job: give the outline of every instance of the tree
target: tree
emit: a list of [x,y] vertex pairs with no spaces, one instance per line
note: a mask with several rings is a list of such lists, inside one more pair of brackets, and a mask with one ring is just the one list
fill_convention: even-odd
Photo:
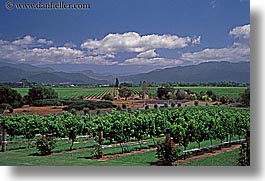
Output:
[[[173,94],[172,93],[173,92],[174,92],[172,89],[168,88],[158,88],[157,91],[157,97],[160,99],[168,99],[171,97],[169,96]],[[171,93],[171,94],[168,94],[170,91]]]
[[178,89],[176,93],[176,98],[177,100],[181,100],[185,99],[186,96],[185,91]]
[[109,94],[105,94],[102,98],[102,100],[108,100],[113,101],[114,99],[114,98],[111,94],[107,93]]
[[249,87],[243,92],[245,93],[240,94],[240,101],[243,105],[248,106],[250,106],[250,87]]
[[5,86],[0,86],[0,104],[8,104],[12,106],[13,108],[17,108],[22,106],[23,105],[23,101],[22,97],[17,91]]
[[125,99],[126,101],[127,99],[127,98],[131,96],[132,92],[129,88],[125,87],[124,87],[120,89],[119,90],[119,95],[120,97],[124,97]]
[[145,81],[143,81],[142,85],[141,83],[141,88],[142,90],[140,94],[141,94],[142,99],[145,99],[145,95],[149,93],[150,87],[149,89],[149,84]]
[[46,99],[51,99],[58,98],[58,96],[57,92],[55,92],[52,88],[41,86],[35,86],[37,87],[33,87],[30,89],[29,90],[27,97],[27,98],[29,101],[30,102],[37,100]]
[[116,78],[115,83],[115,87],[119,88],[117,87],[119,87],[119,82],[118,78]]

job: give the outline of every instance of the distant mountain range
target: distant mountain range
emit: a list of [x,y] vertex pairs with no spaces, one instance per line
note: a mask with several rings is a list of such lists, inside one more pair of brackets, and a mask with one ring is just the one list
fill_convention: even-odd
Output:
[[[248,62],[233,63],[227,62],[209,62],[196,65],[180,66],[176,67],[157,70],[146,73],[136,74],[137,75],[121,76],[119,78],[120,82],[126,81],[127,82],[139,83],[141,81],[154,82],[158,83],[167,82],[217,82],[226,81],[241,82],[245,83],[250,82],[250,63]],[[56,84],[60,83],[79,84],[103,84],[114,83],[115,77],[108,75],[99,74],[94,72],[90,70],[83,70],[79,72],[70,72],[56,71],[52,68],[48,67],[41,67],[35,66],[28,64],[15,64],[0,62],[0,82],[17,82],[24,78],[31,82],[42,83]]]
[[120,77],[120,81],[125,81],[137,83],[144,80],[148,82],[154,82],[158,83],[167,82],[215,82],[230,81],[235,82],[250,83],[250,62],[246,62],[234,63],[227,62],[209,62],[203,63],[196,65],[180,66],[171,68],[167,68],[153,71],[147,73],[143,73],[131,76],[126,76]]
[[24,78],[31,82],[50,84],[66,83],[69,84],[106,84],[109,82],[106,80],[92,78],[83,73],[77,73],[57,72],[55,71],[51,68],[44,68],[31,65],[27,64],[16,64],[6,63],[0,62],[0,82],[18,82],[23,78]]

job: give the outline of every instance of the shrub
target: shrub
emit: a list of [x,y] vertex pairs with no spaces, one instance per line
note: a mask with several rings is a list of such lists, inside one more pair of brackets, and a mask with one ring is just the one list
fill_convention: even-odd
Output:
[[159,143],[155,146],[157,147],[156,154],[156,156],[160,162],[162,162],[164,165],[168,166],[172,165],[172,163],[178,160],[178,155],[180,151],[180,149],[178,148],[172,147],[170,144],[162,142],[163,143]]
[[122,109],[126,109],[126,104],[122,104]]
[[185,99],[186,96],[185,91],[178,89],[176,93],[176,99],[181,100]]
[[75,108],[73,108],[69,111],[70,113],[75,115],[77,112]]
[[250,87],[249,87],[243,92],[245,93],[240,94],[240,101],[243,105],[248,106],[250,106]]
[[175,107],[175,103],[173,101],[171,104],[172,109],[173,108]]
[[29,90],[27,97],[28,101],[31,102],[36,100],[47,99],[51,99],[58,98],[58,96],[57,92],[55,92],[52,88],[48,87],[40,86],[35,86],[37,87],[33,87],[30,89]]
[[83,110],[85,115],[90,113],[88,112],[90,111],[89,108],[84,108]]
[[72,103],[66,107],[62,109],[68,111],[72,109],[72,108],[76,108],[75,109],[80,111],[84,109],[85,108],[89,108],[91,110],[99,109],[104,108],[114,108],[117,106],[115,105],[111,102],[104,101],[100,101],[84,100],[80,100],[76,101],[72,101]]
[[145,110],[149,110],[149,105],[146,105],[145,108]]
[[194,106],[198,106],[199,105],[199,101],[197,100],[194,101]]
[[246,143],[241,143],[239,156],[238,163],[240,166],[248,166],[251,164],[249,163],[248,163],[247,148],[247,147]]
[[164,103],[164,107],[167,108],[168,108],[168,103]]
[[157,109],[158,107],[158,105],[156,103],[154,106],[154,109]]
[[23,101],[22,97],[17,91],[5,86],[0,86],[0,104],[4,104],[3,103],[11,105],[11,107],[16,108],[21,107],[23,105]]
[[47,155],[51,153],[52,153],[52,151],[55,147],[55,140],[51,137],[41,136],[41,138],[38,138],[36,142],[36,146],[39,151],[40,151],[41,155]]
[[95,114],[98,115],[100,114],[100,110],[98,109],[96,109]]
[[122,110],[120,106],[117,106],[116,110],[119,111],[121,111]]
[[179,107],[181,107],[181,102],[178,102],[177,105]]
[[10,113],[13,113],[13,107],[9,104],[0,104],[0,113],[1,113],[6,110],[9,110]]
[[114,97],[110,94],[105,94],[102,98],[102,100],[108,100],[113,101],[114,99]]

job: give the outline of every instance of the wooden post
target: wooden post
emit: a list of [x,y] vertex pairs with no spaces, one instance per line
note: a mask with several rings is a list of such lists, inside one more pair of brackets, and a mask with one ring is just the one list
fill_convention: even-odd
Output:
[[99,134],[98,132],[99,136],[99,144],[98,157],[101,158],[102,158],[103,154],[102,151],[102,147],[103,133],[102,126],[99,126],[98,128]]
[[6,142],[7,144],[6,137],[6,132],[5,123],[3,123],[2,128],[2,135],[1,133],[2,137],[1,135],[2,139],[1,137],[2,152],[6,152]]
[[246,139],[247,143],[247,164],[250,165],[250,131],[249,132],[248,130]]
[[166,138],[165,142],[166,144],[170,144],[171,146],[171,139],[170,132],[171,132],[170,128],[166,128]]

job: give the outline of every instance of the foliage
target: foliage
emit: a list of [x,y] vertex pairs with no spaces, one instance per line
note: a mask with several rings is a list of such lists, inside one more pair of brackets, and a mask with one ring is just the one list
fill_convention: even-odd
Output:
[[90,113],[90,109],[88,108],[84,108],[83,110],[85,115]]
[[125,98],[125,100],[128,100],[126,99],[132,95],[132,93],[131,89],[127,88],[129,87],[121,87],[123,88],[119,89],[119,96]]
[[126,107],[126,104],[122,104],[122,109],[126,109],[127,105]]
[[98,134],[98,126],[102,126],[105,140],[111,143],[122,143],[137,139],[141,143],[141,139],[147,139],[157,137],[164,133],[164,131],[167,127],[171,129],[174,142],[186,148],[191,142],[196,142],[199,144],[204,140],[210,140],[219,139],[220,141],[232,136],[245,136],[250,129],[250,110],[243,108],[224,107],[214,106],[191,106],[189,107],[181,107],[177,109],[156,109],[145,111],[135,110],[122,112],[114,110],[110,113],[90,116],[88,115],[75,115],[65,112],[61,115],[54,115],[52,114],[47,116],[29,115],[20,115],[4,116],[0,118],[0,124],[5,121],[7,132],[10,136],[21,135],[29,141],[34,138],[36,134],[46,135],[51,134],[56,138],[68,138],[72,141],[71,150],[77,135],[90,135],[94,137]]
[[226,96],[220,96],[219,99],[219,101],[223,104],[233,103],[234,101],[232,97]]
[[6,110],[9,110],[10,113],[13,113],[13,109],[11,105],[10,104],[2,103],[4,104],[0,104],[0,114]]
[[40,151],[41,155],[47,155],[51,153],[52,153],[52,151],[55,147],[55,143],[56,143],[54,139],[51,137],[45,136],[41,136],[41,137],[37,139],[36,144],[37,149]]
[[248,106],[250,106],[250,87],[249,87],[243,92],[245,93],[240,94],[240,101],[243,105]]
[[174,108],[175,107],[175,103],[173,102],[171,102],[171,107]]
[[247,148],[247,147],[246,143],[241,143],[239,156],[238,163],[240,166],[248,166],[251,164],[249,163],[248,163]]
[[157,109],[158,107],[158,105],[156,103],[154,106],[154,109]]
[[93,154],[92,152],[92,157],[96,159],[102,158],[103,154],[103,152],[102,145],[98,144],[97,143],[94,147]]
[[27,96],[27,100],[30,102],[37,100],[46,99],[51,99],[58,98],[58,96],[57,92],[55,92],[52,88],[43,86],[38,86],[30,88]]
[[62,109],[68,111],[74,108],[75,109],[79,111],[84,109],[85,108],[89,108],[91,110],[99,109],[104,108],[114,108],[117,106],[115,105],[111,102],[105,101],[101,101],[85,100],[79,100],[81,101],[76,101],[64,108]]
[[13,108],[17,108],[22,106],[23,105],[23,101],[22,97],[17,91],[5,86],[0,86],[0,104],[4,104],[3,103],[11,105]]
[[156,152],[156,156],[160,162],[161,162],[165,165],[168,166],[172,165],[172,163],[178,160],[178,155],[180,151],[180,149],[176,147],[171,146],[171,144],[166,143],[162,142],[156,145],[157,149]]
[[176,96],[177,101],[178,100],[182,100],[186,98],[186,95],[184,90],[177,89]]
[[[164,99],[170,99],[170,97],[172,94],[173,91],[174,93],[174,90],[170,88],[165,88],[161,87],[157,89],[157,97],[161,100],[162,99],[166,100]],[[170,95],[169,92],[171,92],[171,93]]]
[[118,88],[119,86],[119,82],[118,78],[116,78],[115,83],[115,87]]
[[197,100],[194,101],[194,106],[198,106],[199,105],[199,101]]
[[102,98],[102,100],[108,100],[113,101],[114,99],[114,97],[109,93],[107,94],[105,94]]

